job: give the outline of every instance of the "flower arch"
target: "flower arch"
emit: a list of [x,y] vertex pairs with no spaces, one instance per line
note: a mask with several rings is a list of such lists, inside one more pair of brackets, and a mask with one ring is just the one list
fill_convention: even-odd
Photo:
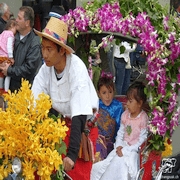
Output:
[[62,17],[69,27],[69,32],[71,36],[78,37],[80,33],[90,31],[100,33],[105,31],[111,33],[107,37],[103,38],[101,43],[97,46],[100,47],[107,48],[109,42],[113,42],[114,37],[112,33],[119,33],[123,36],[130,36],[138,39],[138,43],[142,45],[147,53],[147,63],[148,67],[146,73],[147,84],[146,93],[149,99],[150,111],[151,120],[149,124],[149,129],[153,136],[151,142],[151,148],[160,151],[164,150],[164,144],[167,138],[171,139],[173,132],[178,125],[178,121],[180,114],[180,107],[178,107],[178,93],[180,86],[180,45],[178,25],[180,20],[170,15],[161,14],[161,21],[157,21],[158,26],[154,26],[152,22],[152,18],[150,18],[147,12],[140,12],[135,15],[131,12],[123,16],[119,2],[113,1],[110,3],[105,3],[94,9],[93,3],[89,2],[84,7],[77,7],[76,9],[72,10],[66,15]]

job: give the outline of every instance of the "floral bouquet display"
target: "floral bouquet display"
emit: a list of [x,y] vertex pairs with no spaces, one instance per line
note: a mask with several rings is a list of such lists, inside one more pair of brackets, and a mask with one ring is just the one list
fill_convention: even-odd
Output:
[[106,51],[109,45],[118,42],[113,40],[115,35],[117,39],[117,34],[119,34],[119,39],[124,38],[131,41],[134,38],[144,49],[147,55],[147,63],[146,78],[147,82],[146,91],[149,101],[150,111],[149,115],[151,119],[149,123],[149,130],[152,134],[152,138],[150,141],[150,149],[158,151],[164,151],[166,146],[165,145],[166,141],[170,142],[170,140],[175,129],[178,125],[178,121],[180,114],[180,107],[178,107],[178,92],[180,88],[180,28],[179,30],[180,19],[173,16],[155,0],[145,0],[129,1],[123,0],[119,1],[109,0],[111,1],[103,0],[101,1],[95,0],[92,2],[88,2],[82,7],[78,7],[74,10],[70,10],[69,13],[63,16],[63,20],[68,24],[70,37],[78,37],[80,33],[86,34],[90,32],[100,34],[106,32],[107,36],[103,38],[101,43],[97,46],[98,48],[103,47]]
[[11,166],[12,160],[16,157],[20,159],[22,164],[22,175],[26,180],[30,180],[34,179],[34,174],[35,172],[39,175],[42,180],[46,180],[51,179],[51,174],[55,171],[58,177],[62,176],[61,167],[62,169],[62,154],[66,152],[66,147],[63,141],[66,136],[66,132],[68,129],[65,125],[64,121],[59,118],[55,119],[48,117],[48,113],[51,106],[51,101],[48,95],[40,94],[38,100],[34,100],[34,98],[30,89],[30,84],[26,81],[22,81],[22,85],[21,89],[17,92],[13,93],[8,92],[8,93],[4,95],[5,100],[7,103],[7,107],[5,111],[0,108],[0,179],[7,177],[10,172],[12,172]]

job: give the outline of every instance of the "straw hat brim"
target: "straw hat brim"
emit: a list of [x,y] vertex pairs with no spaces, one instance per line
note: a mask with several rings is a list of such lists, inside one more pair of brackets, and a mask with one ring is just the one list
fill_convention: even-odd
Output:
[[44,32],[37,31],[35,28],[34,31],[38,36],[42,38],[43,37],[44,37],[50,40],[51,41],[52,41],[57,44],[61,46],[65,49],[66,49],[67,53],[74,53],[74,50],[70,47],[62,42],[56,39],[50,35]]

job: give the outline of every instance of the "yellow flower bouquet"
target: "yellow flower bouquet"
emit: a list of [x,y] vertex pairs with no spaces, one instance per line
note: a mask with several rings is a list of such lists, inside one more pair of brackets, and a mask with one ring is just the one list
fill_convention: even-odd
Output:
[[27,180],[34,180],[34,171],[40,176],[41,180],[46,180],[51,179],[51,175],[53,171],[58,171],[61,166],[62,168],[62,154],[66,152],[66,147],[63,141],[65,139],[68,128],[63,121],[59,118],[54,119],[48,116],[49,109],[51,108],[52,104],[49,96],[45,94],[40,94],[37,100],[34,99],[32,92],[30,88],[31,86],[28,81],[23,80],[21,89],[17,92],[13,93],[9,92],[3,96],[7,103],[7,107],[5,111],[0,108],[0,179],[6,178],[11,171],[12,173],[11,165],[13,158],[17,157],[21,160],[22,164],[22,176]]

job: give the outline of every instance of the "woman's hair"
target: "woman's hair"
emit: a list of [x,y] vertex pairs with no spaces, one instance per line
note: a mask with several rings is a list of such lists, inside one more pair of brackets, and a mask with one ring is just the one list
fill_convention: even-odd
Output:
[[9,30],[11,27],[15,27],[16,26],[16,22],[15,18],[12,18],[8,20],[5,27],[5,30]]
[[139,81],[135,82],[131,85],[130,86],[127,91],[127,98],[129,99],[133,97],[137,102],[138,102],[142,101],[142,105],[144,105],[146,102],[147,98],[145,93],[144,92],[145,85],[141,82],[137,82]]
[[100,89],[102,86],[106,86],[108,89],[112,88],[114,92],[115,88],[114,85],[113,78],[112,74],[109,72],[102,72],[102,73],[98,81],[97,86],[97,90],[100,91]]

